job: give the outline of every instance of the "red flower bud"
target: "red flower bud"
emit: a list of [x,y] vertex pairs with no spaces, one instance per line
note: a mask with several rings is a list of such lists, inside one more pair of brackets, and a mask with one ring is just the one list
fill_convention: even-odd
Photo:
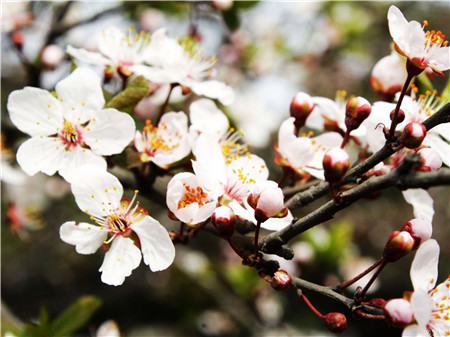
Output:
[[[400,108],[397,114],[397,122],[400,123],[404,121],[405,117],[405,112],[401,109]],[[395,109],[391,111],[390,116],[391,121],[392,121],[394,117]]]
[[121,66],[118,67],[118,71],[121,76],[125,78],[127,78],[132,75],[132,72],[129,67],[121,65]]
[[413,149],[419,147],[424,139],[427,133],[426,127],[420,123],[409,122],[405,127],[401,136],[400,140],[403,145],[408,148]]
[[414,249],[418,248],[421,243],[431,238],[432,232],[432,224],[428,221],[421,219],[411,219],[403,225],[401,231],[406,231],[415,239]]
[[104,69],[104,81],[107,82],[111,80],[113,78],[114,74],[115,71],[113,67],[109,65],[106,65]]
[[44,66],[49,69],[53,69],[63,62],[65,55],[63,49],[57,45],[51,44],[53,45],[49,45],[44,48],[41,54],[41,61]]
[[311,96],[305,93],[299,91],[293,98],[290,105],[290,115],[296,119],[294,123],[297,129],[299,129],[304,126],[307,118],[315,107],[315,104]]
[[391,233],[388,241],[385,246],[383,253],[384,259],[388,262],[393,262],[408,254],[413,248],[415,243],[414,239],[409,232],[405,231],[395,231]]
[[283,289],[285,289],[291,286],[292,282],[291,276],[284,270],[280,269],[278,269],[273,275],[271,280],[271,284],[273,288],[278,290]]
[[214,212],[211,217],[212,223],[221,235],[225,237],[231,237],[234,231],[235,221],[236,218],[234,212],[229,207],[225,206],[219,206]]
[[334,332],[339,333],[344,331],[347,327],[347,320],[345,315],[341,313],[337,312],[332,312],[327,314],[326,314],[323,319],[327,328],[331,331]]
[[398,298],[399,299],[394,299],[387,302],[384,308],[384,310],[386,317],[391,324],[398,327],[404,327],[410,324],[414,319],[414,315],[411,306],[410,302],[404,299]]
[[11,33],[10,37],[13,44],[18,50],[22,50],[24,42],[24,35],[22,31],[16,30]]
[[357,129],[366,118],[370,115],[371,111],[371,106],[369,102],[364,98],[359,96],[357,97],[351,97],[347,102],[346,106],[346,110],[345,123],[347,128],[347,132]]
[[327,181],[331,183],[339,181],[346,173],[350,165],[349,157],[346,151],[340,148],[333,148],[328,151],[325,155],[323,159],[323,166],[325,178]]

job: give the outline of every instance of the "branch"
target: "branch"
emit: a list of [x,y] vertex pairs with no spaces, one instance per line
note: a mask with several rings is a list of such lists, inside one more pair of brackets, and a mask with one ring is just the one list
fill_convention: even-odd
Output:
[[[391,142],[387,142],[381,149],[359,164],[352,167],[342,180],[344,182],[357,178],[372,168],[389,157],[397,151]],[[326,181],[321,183],[305,191],[299,193],[295,195],[286,202],[286,207],[290,208],[295,207],[302,207],[320,198],[328,193],[329,189],[329,185]],[[435,113],[424,121],[424,125],[428,131],[437,125],[450,122],[450,103],[448,103]]]
[[419,172],[410,174],[406,174],[407,168],[401,166],[398,168],[383,176],[373,177],[361,184],[348,191],[344,192],[340,195],[339,200],[331,200],[320,207],[289,226],[277,232],[268,235],[262,242],[262,250],[267,253],[273,253],[277,254],[283,244],[285,244],[297,235],[317,225],[333,218],[336,213],[352,204],[356,201],[378,191],[391,187],[396,187],[400,189],[417,188],[427,188],[440,185],[450,185],[450,169],[442,169],[436,172]]

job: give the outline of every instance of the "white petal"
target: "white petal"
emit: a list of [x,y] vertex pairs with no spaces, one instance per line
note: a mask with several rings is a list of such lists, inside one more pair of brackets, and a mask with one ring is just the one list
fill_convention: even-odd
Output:
[[433,289],[437,281],[438,271],[439,253],[440,249],[438,244],[433,238],[422,243],[419,247],[416,253],[413,261],[411,266],[410,275],[414,290],[422,290],[427,291]]
[[407,327],[403,330],[402,337],[429,337],[429,335],[426,329],[423,328],[416,324],[415,324],[407,326]]
[[192,161],[192,165],[194,172],[198,179],[201,185],[205,187],[207,190],[220,195],[224,194],[224,189],[227,182],[226,166],[224,161],[216,160],[210,162],[205,160],[203,161]]
[[89,120],[93,115],[95,111],[103,108],[105,102],[101,85],[101,80],[94,71],[87,68],[77,68],[74,72],[64,79],[57,83],[55,89],[58,97],[62,102],[64,109],[64,117],[72,122],[83,123]]
[[432,316],[433,302],[431,298],[427,292],[423,290],[417,290],[412,293],[411,299],[411,305],[417,322],[420,327],[426,328],[431,319]]
[[95,337],[121,337],[121,334],[118,326],[116,322],[111,320],[109,320],[99,325],[101,326],[97,329]]
[[432,52],[430,56],[430,65],[435,69],[442,72],[447,70],[450,69],[450,47],[437,47],[437,46],[432,49]]
[[60,164],[59,173],[66,181],[71,182],[75,179],[74,176],[80,177],[78,175],[79,169],[85,165],[95,166],[97,169],[105,171],[107,166],[104,158],[98,155],[94,154],[91,150],[77,146],[77,147],[65,151],[62,159]]
[[74,221],[69,221],[61,225],[59,232],[61,240],[69,244],[74,245],[77,253],[82,254],[92,254],[96,252],[98,248],[102,245],[104,241],[107,237],[107,230],[101,227],[82,222],[78,224]]
[[413,206],[413,212],[415,218],[423,219],[431,223],[434,215],[433,199],[431,197],[428,192],[422,189],[409,189],[402,192],[405,201]]
[[232,161],[228,166],[228,175],[234,176],[237,180],[244,184],[252,184],[267,180],[269,176],[269,171],[266,164],[264,160],[258,156],[253,154],[249,154],[251,155],[242,156]]
[[270,218],[261,224],[261,227],[268,230],[277,231],[282,229],[286,227],[292,223],[293,217],[292,213],[289,210],[288,213],[285,217],[281,218]]
[[95,116],[84,130],[83,136],[87,145],[92,149],[94,153],[102,155],[109,155],[121,153],[124,149],[132,140],[135,134],[135,124],[133,118],[128,114],[120,112],[115,109],[104,109],[96,112]]
[[156,220],[149,216],[146,216],[143,220],[132,225],[131,229],[137,233],[140,241],[142,254],[144,259],[144,263],[148,265],[152,271],[158,271],[166,269],[172,264],[175,256],[175,248],[166,229]]
[[122,50],[125,46],[127,38],[123,32],[119,29],[113,26],[107,28],[102,31],[99,40],[98,47],[100,52],[116,63],[119,61],[120,56],[123,51]]
[[223,112],[219,110],[213,101],[208,99],[200,99],[190,104],[190,113],[191,129],[192,129],[200,133],[212,133],[221,136],[225,134],[229,126],[229,122],[227,118]]
[[407,28],[408,21],[406,19],[402,13],[397,7],[392,5],[390,7],[388,11],[388,15],[387,15],[390,33],[392,37],[395,42],[402,37],[402,36]]
[[141,253],[130,238],[118,237],[113,240],[112,244],[109,250],[105,255],[103,263],[98,271],[102,272],[101,281],[107,284],[117,286],[122,284],[126,277],[130,276],[132,271],[138,267],[141,261]]
[[66,152],[62,143],[58,138],[50,137],[33,137],[26,141],[19,147],[16,158],[19,165],[28,175],[33,175],[38,172],[42,172],[48,175],[53,175],[60,169]]
[[77,204],[82,211],[91,215],[98,216],[105,216],[110,214],[119,207],[123,192],[123,188],[118,179],[110,173],[91,166],[85,166],[79,169],[72,182],[71,187]]
[[49,92],[41,89],[30,87],[25,87],[24,89],[13,91],[8,98],[7,108],[12,122],[19,130],[32,136],[43,135],[43,136],[56,134],[63,124],[63,120],[62,109],[59,101],[52,96]]
[[[438,153],[445,165],[450,166],[450,144],[444,140],[438,135],[433,133],[428,133],[425,139],[424,140],[423,144],[430,147],[435,151]],[[449,124],[444,126],[450,128]]]
[[445,139],[449,142],[450,142],[450,128],[447,122],[444,124],[440,124],[434,127],[433,129],[433,133],[435,132],[439,134]]
[[194,217],[193,222],[190,223],[192,224],[197,224],[206,221],[214,212],[217,206],[217,200],[213,200],[213,201],[205,203],[201,208],[200,206]]
[[223,83],[219,81],[213,80],[207,80],[209,81],[197,82],[193,82],[188,85],[194,93],[214,99],[218,99],[221,103],[225,105],[229,105],[233,102],[234,98],[234,93],[232,88]]
[[86,50],[82,48],[75,48],[69,45],[67,48],[67,53],[73,57],[78,61],[79,61],[83,62],[87,64],[104,65],[111,63],[111,61],[104,57],[100,54],[95,52],[91,52]]

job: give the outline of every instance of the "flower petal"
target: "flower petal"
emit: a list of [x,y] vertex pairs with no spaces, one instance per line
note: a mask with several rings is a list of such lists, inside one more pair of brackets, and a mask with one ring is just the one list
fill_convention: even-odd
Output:
[[438,243],[434,239],[430,239],[420,245],[416,253],[411,266],[410,275],[413,286],[415,291],[420,290],[427,291],[433,289],[437,281],[438,271],[439,253],[440,249]]
[[33,175],[38,172],[42,172],[48,175],[54,175],[61,167],[66,152],[62,143],[59,139],[51,137],[32,137],[26,141],[19,147],[16,158],[19,165],[28,175]]
[[[429,133],[424,140],[423,144],[430,147],[438,153],[445,165],[450,166],[450,144],[444,140],[438,135],[437,134]],[[445,126],[449,128],[448,124],[443,126]]]
[[86,143],[92,149],[94,153],[102,155],[109,155],[121,153],[124,149],[132,140],[135,134],[135,124],[133,118],[127,114],[120,112],[115,109],[104,109],[96,112],[95,116],[84,130],[85,131],[83,135]]
[[111,63],[111,61],[104,57],[100,54],[95,52],[91,52],[82,48],[75,48],[69,45],[67,48],[67,53],[73,57],[78,61],[88,64],[102,65],[106,65]]
[[434,215],[433,199],[431,197],[428,192],[422,189],[409,189],[402,192],[404,198],[406,202],[412,205],[413,209],[414,217],[416,218],[423,219],[431,223]]
[[175,248],[166,229],[156,220],[150,216],[146,216],[142,221],[132,224],[131,229],[136,232],[140,240],[141,248],[145,264],[149,266],[152,271],[158,271],[166,269],[172,264],[175,256]]
[[57,83],[55,89],[58,97],[62,102],[64,110],[63,112],[65,119],[78,123],[84,123],[93,117],[95,111],[103,108],[105,102],[101,85],[101,80],[94,71],[87,68],[78,68],[64,79]]
[[105,255],[103,263],[98,271],[102,272],[101,281],[107,284],[117,286],[122,284],[126,277],[130,276],[132,271],[138,267],[141,261],[141,253],[130,238],[118,237],[113,240],[110,250]]
[[107,166],[104,158],[95,154],[91,150],[84,148],[78,146],[73,149],[70,149],[64,152],[64,155],[60,164],[59,173],[66,181],[70,182],[74,180],[74,176],[78,176],[79,169],[85,165],[95,166],[97,169],[105,171]]
[[92,254],[96,252],[99,247],[103,244],[104,240],[106,240],[108,231],[103,228],[86,223],[80,223],[78,224],[74,221],[68,221],[61,225],[59,232],[61,240],[69,244],[74,245],[77,253],[82,254]]
[[234,94],[233,89],[222,82],[214,80],[209,80],[205,81],[191,81],[185,84],[192,89],[193,92],[199,95],[214,99],[218,99],[223,105],[229,105],[233,102],[234,98]]
[[191,130],[195,131],[198,133],[212,133],[220,137],[225,134],[229,126],[229,122],[227,118],[223,112],[217,108],[216,104],[212,100],[206,99],[200,99],[193,102],[190,106],[190,112]]
[[407,327],[403,330],[402,337],[429,337],[429,335],[426,329],[423,328],[416,324],[415,324],[407,326]]
[[288,213],[285,217],[279,218],[270,218],[261,224],[261,227],[265,229],[273,231],[277,231],[282,229],[286,227],[292,223],[293,217],[292,213],[289,210]]
[[63,124],[62,108],[60,102],[45,90],[31,87],[25,87],[24,89],[13,91],[8,98],[7,108],[12,122],[19,130],[32,136],[40,135],[45,136],[56,134]]
[[72,182],[71,187],[77,204],[82,211],[90,215],[102,217],[110,214],[119,207],[123,192],[123,188],[118,179],[113,175],[94,166],[87,165],[79,169]]
[[433,303],[432,299],[426,291],[420,289],[413,292],[411,299],[411,304],[416,320],[418,324],[422,329],[426,329],[431,319],[432,315]]

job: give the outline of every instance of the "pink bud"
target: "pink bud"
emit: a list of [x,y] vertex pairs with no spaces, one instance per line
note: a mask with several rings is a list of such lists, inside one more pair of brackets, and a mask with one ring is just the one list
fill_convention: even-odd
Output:
[[[400,123],[404,121],[405,117],[405,112],[401,109],[400,108],[397,114],[397,122]],[[393,120],[395,111],[395,109],[391,111],[390,115],[390,119]]]
[[311,96],[303,92],[298,92],[293,98],[290,105],[290,115],[295,118],[295,125],[297,129],[299,129],[304,126],[307,118],[315,107],[315,104]]
[[344,331],[347,327],[347,320],[345,315],[341,313],[337,312],[333,312],[326,314],[323,318],[327,328],[331,331],[334,332],[339,333]]
[[331,183],[339,181],[345,174],[350,166],[350,162],[349,157],[346,151],[340,148],[333,148],[325,154],[322,165],[323,164],[325,179]]
[[392,232],[388,241],[385,246],[383,253],[384,259],[388,262],[393,262],[408,254],[413,248],[415,243],[414,239],[409,232],[405,231],[395,231]]
[[439,169],[442,165],[442,160],[440,156],[436,151],[431,148],[423,148],[418,151],[419,156],[420,155],[422,162],[422,166],[418,168],[421,171],[435,171]]
[[273,288],[278,290],[287,288],[292,284],[292,280],[290,275],[284,270],[280,269],[278,269],[273,275],[271,280],[271,284]]
[[347,102],[346,107],[346,111],[345,122],[348,132],[357,129],[366,118],[370,115],[371,111],[371,106],[369,102],[364,98],[359,96],[357,97],[351,97]]
[[255,209],[255,216],[258,221],[264,221],[271,217],[280,217],[285,215],[284,198],[283,192],[278,186],[278,184],[272,181],[264,181],[254,186],[254,190],[250,194],[247,200],[250,206]]
[[420,123],[410,122],[404,127],[403,132],[400,139],[401,143],[406,147],[412,149],[419,147],[424,139],[427,133],[426,127]]
[[387,302],[384,308],[385,314],[388,319],[392,325],[400,327],[404,327],[410,324],[414,318],[414,314],[410,302],[404,299],[398,298],[399,299],[394,299]]
[[10,36],[11,40],[14,45],[18,50],[22,50],[24,42],[24,36],[23,32],[19,30],[16,30],[12,32]]
[[63,49],[57,45],[51,44],[53,45],[49,45],[44,48],[41,54],[41,60],[43,65],[48,68],[53,69],[57,67],[64,59],[65,54],[64,53]]
[[423,242],[431,238],[432,232],[432,223],[423,219],[411,219],[402,226],[402,231],[406,231],[411,234],[415,241],[414,249],[416,248]]
[[231,8],[233,4],[233,0],[213,0],[212,3],[215,8],[219,10],[223,11],[227,10]]
[[232,209],[226,206],[219,206],[214,212],[211,217],[212,223],[223,237],[229,237],[233,234],[234,230],[235,221],[236,217]]
[[394,97],[395,94],[400,91],[407,77],[405,62],[395,51],[393,53],[380,59],[375,65],[371,73],[370,84],[373,90],[388,99]]

